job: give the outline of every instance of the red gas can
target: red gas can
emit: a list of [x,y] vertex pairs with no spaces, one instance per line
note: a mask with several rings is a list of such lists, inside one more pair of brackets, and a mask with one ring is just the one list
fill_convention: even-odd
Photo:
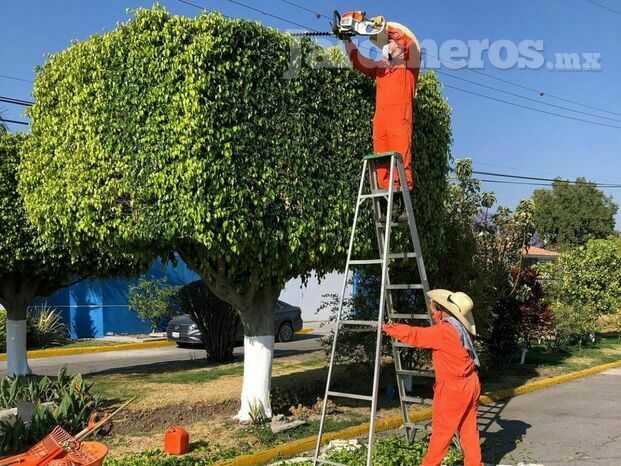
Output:
[[165,436],[165,451],[171,455],[182,455],[188,453],[189,449],[189,435],[186,430],[179,426],[169,426],[166,431]]

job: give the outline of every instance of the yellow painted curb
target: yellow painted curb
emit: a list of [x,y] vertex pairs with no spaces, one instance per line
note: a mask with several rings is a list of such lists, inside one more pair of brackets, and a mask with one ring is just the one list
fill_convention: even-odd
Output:
[[[480,403],[486,405],[496,401],[521,395],[573,380],[597,374],[616,367],[621,367],[621,360],[615,362],[597,366],[584,370],[525,384],[514,388],[495,391],[481,396]],[[313,450],[316,444],[317,436],[312,436],[256,453],[241,456],[228,460],[219,461],[213,466],[251,466],[262,465],[280,458],[289,458],[304,452]],[[359,425],[350,427],[341,431],[325,433],[322,437],[322,445],[332,440],[354,438],[366,434],[369,428],[369,422]],[[385,419],[376,420],[376,432],[399,428],[403,423],[402,416]],[[432,413],[431,407],[411,414],[409,419],[413,422],[419,422],[431,419]]]
[[[132,350],[138,350],[174,346],[175,342],[163,341],[155,341],[153,342],[143,342],[104,346],[98,346],[74,348],[62,348],[38,350],[28,351],[28,358],[32,359],[41,358],[63,356],[82,354],[97,353]],[[6,361],[6,354],[0,354],[0,361]]]
[[299,334],[307,334],[311,332],[312,332],[313,329],[311,328],[302,328],[302,329],[294,333]]

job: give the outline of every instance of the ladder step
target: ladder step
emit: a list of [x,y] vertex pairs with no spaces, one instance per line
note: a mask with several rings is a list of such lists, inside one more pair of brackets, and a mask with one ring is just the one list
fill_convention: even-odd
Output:
[[432,400],[423,398],[421,397],[403,396],[401,399],[402,402],[420,404],[431,404]]
[[424,289],[422,284],[391,284],[386,286],[386,289],[391,290],[409,290],[420,289]]
[[372,401],[372,396],[363,395],[347,393],[341,392],[329,391],[327,392],[328,396],[331,396],[343,398],[355,399],[367,401]]
[[378,264],[382,264],[384,260],[380,259],[368,259],[366,260],[350,260],[349,263],[351,265],[359,265]]
[[[409,221],[405,220],[407,221],[391,221],[391,225],[390,223],[391,228],[393,228],[403,226],[407,226]],[[376,227],[379,228],[383,228],[387,225],[386,224],[385,222],[376,222]]]
[[404,422],[404,427],[407,429],[419,430],[428,432],[431,431],[431,425],[430,423],[424,424],[420,424],[409,422],[405,423]]
[[371,199],[375,198],[386,197],[388,196],[388,192],[387,191],[385,192],[380,192],[369,194],[360,195],[359,200]]
[[428,314],[418,314],[396,313],[392,313],[387,316],[391,319],[396,319],[417,320],[429,320],[429,318]]
[[435,373],[431,371],[413,370],[406,369],[402,369],[400,370],[396,370],[397,375],[406,376],[432,377],[435,377]]
[[392,346],[396,348],[416,348],[413,346],[400,341],[393,340],[392,342]]
[[378,321],[368,320],[343,320],[339,321],[340,326],[341,325],[359,325],[364,326],[377,327],[378,325]]
[[400,253],[392,253],[388,254],[388,258],[391,259],[401,259],[412,258],[416,258],[417,256],[415,252],[406,252],[408,253],[402,252],[398,252]]
[[317,458],[312,460],[315,461],[319,464],[324,464],[332,466],[348,466],[342,463],[339,463],[323,459]]

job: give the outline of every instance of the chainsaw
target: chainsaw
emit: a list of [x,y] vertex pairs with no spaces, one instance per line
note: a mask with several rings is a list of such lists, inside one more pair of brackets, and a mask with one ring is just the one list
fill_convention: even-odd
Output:
[[341,15],[336,9],[333,14],[332,28],[332,32],[309,32],[293,33],[294,36],[335,36],[341,39],[350,38],[357,35],[366,36],[376,36],[386,31],[387,24],[385,19],[382,15],[367,19],[365,11],[350,11],[346,12]]

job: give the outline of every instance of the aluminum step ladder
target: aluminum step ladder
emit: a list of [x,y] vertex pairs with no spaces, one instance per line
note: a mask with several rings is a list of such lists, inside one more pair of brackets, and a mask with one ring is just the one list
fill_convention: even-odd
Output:
[[[319,464],[338,465],[337,463],[320,458],[322,436],[329,398],[341,398],[370,401],[371,407],[367,462],[367,466],[372,466],[372,451],[375,435],[375,423],[377,408],[382,350],[382,324],[387,320],[408,322],[412,325],[430,325],[432,321],[427,293],[429,288],[409,191],[391,183],[387,190],[379,189],[376,171],[377,165],[389,163],[390,180],[394,180],[397,173],[400,186],[407,186],[406,177],[401,155],[397,151],[364,156],[363,165],[350,240],[344,278],[335,325],[329,368],[318,436],[313,462],[314,466]],[[364,329],[377,332],[372,393],[369,395],[331,391],[332,376],[340,331],[360,331]],[[348,276],[352,266],[374,265],[381,265],[381,283],[378,316],[377,320],[350,320],[341,318]],[[397,379],[398,390],[406,434],[409,441],[413,441],[416,431],[423,426],[410,422],[409,408],[413,403],[430,402],[421,398],[407,395],[405,381],[409,376],[424,376],[433,377],[434,373],[430,371],[414,371],[403,367],[402,354],[412,346],[391,339]],[[372,200],[379,253],[379,259],[353,259],[352,256],[361,205],[367,200]],[[426,313],[411,313],[395,312],[392,293],[401,290],[420,290],[424,297]],[[416,259],[420,283],[393,284],[390,280],[390,261],[397,259]],[[413,248],[413,252],[391,252],[391,229],[408,226]],[[407,221],[397,221],[392,218],[392,210],[395,194],[402,195]],[[367,178],[370,186],[370,192],[365,194],[365,187]],[[382,203],[382,199],[386,199],[385,208]],[[384,208],[387,213],[382,216]]]

